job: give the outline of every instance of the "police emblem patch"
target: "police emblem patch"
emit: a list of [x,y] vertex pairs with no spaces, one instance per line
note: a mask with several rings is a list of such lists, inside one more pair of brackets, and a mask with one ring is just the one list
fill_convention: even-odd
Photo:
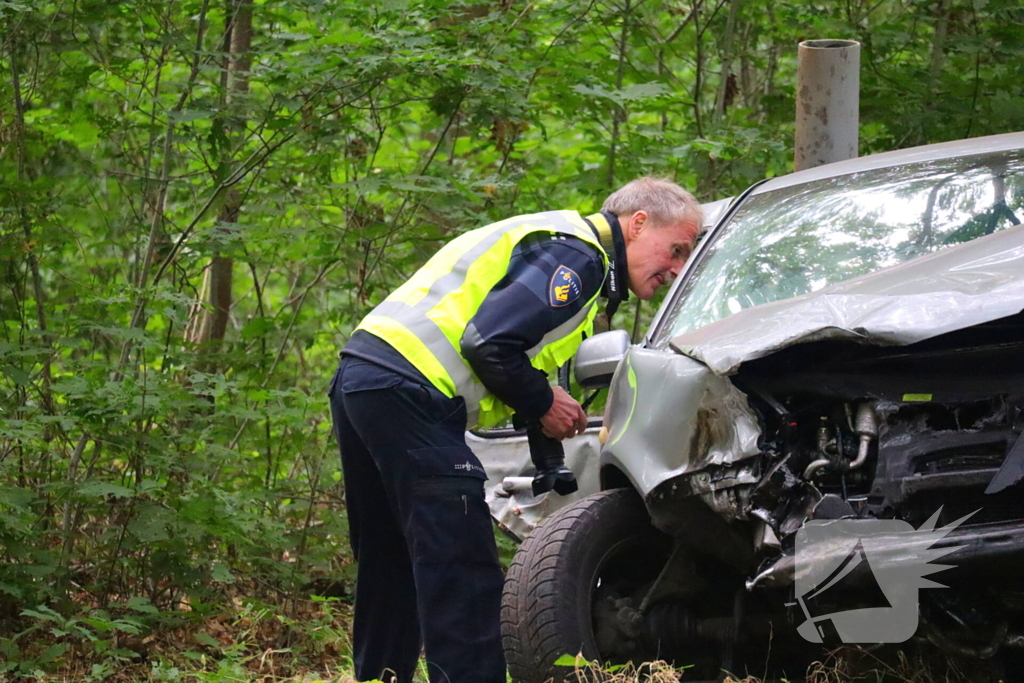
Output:
[[551,307],[562,307],[570,304],[580,297],[582,290],[581,280],[577,273],[564,265],[560,265],[553,276],[549,286],[549,296]]

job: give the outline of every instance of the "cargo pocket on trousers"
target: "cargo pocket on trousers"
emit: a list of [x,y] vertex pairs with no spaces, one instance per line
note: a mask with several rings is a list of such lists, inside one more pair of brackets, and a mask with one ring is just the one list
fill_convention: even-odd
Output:
[[351,393],[369,390],[390,389],[400,384],[404,381],[403,377],[386,368],[361,359],[349,358],[344,361],[339,369],[335,382],[338,388],[344,393]]
[[416,479],[413,484],[414,505],[410,519],[413,556],[413,562],[424,564],[489,563],[497,560],[489,509],[485,503],[483,487],[486,475],[478,460],[467,447],[418,448],[409,452],[416,461]]

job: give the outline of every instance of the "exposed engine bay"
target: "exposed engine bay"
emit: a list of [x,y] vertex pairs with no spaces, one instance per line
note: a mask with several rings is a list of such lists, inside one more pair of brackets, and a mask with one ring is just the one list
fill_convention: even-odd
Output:
[[[1014,450],[1024,423],[1024,316],[1018,315],[902,348],[875,348],[825,342],[792,348],[746,365],[735,381],[746,393],[762,424],[762,465],[771,464],[747,501],[749,514],[766,522],[781,541],[799,526],[797,518],[810,506],[810,517],[861,516],[904,519],[919,525],[941,507],[940,524],[973,512],[969,525],[1010,520],[1024,520],[1024,496],[1011,488],[1024,476],[1024,452]],[[1022,460],[1007,462],[1007,474],[993,481],[1011,450]]]
[[[833,340],[797,345],[744,365],[732,380],[747,396],[760,428],[759,455],[732,464],[712,465],[662,483],[647,499],[656,525],[695,552],[713,556],[723,569],[741,575],[758,616],[747,608],[746,625],[756,633],[781,617],[794,626],[804,618],[794,606],[794,538],[809,520],[868,519],[903,519],[916,529],[929,522],[956,526],[935,545],[951,549],[942,563],[950,568],[932,577],[952,590],[923,590],[920,602],[921,629],[917,633],[948,651],[987,659],[1003,648],[1024,646],[1024,593],[1017,580],[1024,565],[1024,438],[1024,313],[901,347],[878,347]],[[828,595],[834,611],[858,609],[872,602],[871,573],[862,567]],[[726,614],[692,622],[686,634],[649,618],[651,628],[681,643]],[[674,600],[670,585],[651,589],[660,595],[662,614]],[[892,557],[899,556],[903,540],[893,537]],[[806,558],[804,570],[816,561],[835,561],[827,556]],[[723,600],[721,613],[734,610]]]

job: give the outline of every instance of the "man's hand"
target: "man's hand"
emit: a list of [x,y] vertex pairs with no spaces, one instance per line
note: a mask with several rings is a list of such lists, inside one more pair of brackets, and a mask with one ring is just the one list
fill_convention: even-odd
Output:
[[583,433],[587,427],[587,416],[579,403],[560,386],[552,386],[553,396],[553,402],[547,413],[540,418],[542,430],[548,437],[561,440]]

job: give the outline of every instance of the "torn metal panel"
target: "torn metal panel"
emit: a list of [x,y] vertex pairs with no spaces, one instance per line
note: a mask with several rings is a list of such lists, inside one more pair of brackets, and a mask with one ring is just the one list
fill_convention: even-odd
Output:
[[[713,373],[704,365],[687,357],[634,346],[616,372],[609,396],[608,438],[601,459],[602,466],[613,464],[628,475],[639,492],[645,496],[659,484],[670,478],[713,465],[730,464],[757,454],[758,423],[745,395],[728,380]],[[644,386],[644,396],[638,396],[637,386]]]
[[[488,478],[485,487],[485,498],[494,519],[503,529],[520,540],[525,539],[542,520],[560,508],[600,490],[598,454],[600,447],[598,440],[599,425],[595,424],[582,435],[563,441],[566,464],[575,474],[579,487],[578,492],[565,496],[550,492],[534,496],[529,485],[518,487],[514,478],[526,477],[528,485],[535,472],[525,434],[518,434],[513,430],[487,430],[483,435],[472,432],[466,432],[467,443],[484,465]],[[504,482],[511,479],[508,487],[503,487]]]
[[906,345],[1015,314],[1024,310],[1024,225],[1021,225],[795,298],[765,304],[740,311],[717,322],[672,338],[671,347],[706,364],[716,375],[734,374],[742,363],[765,356],[792,345],[826,339],[846,339],[873,345]]
[[996,474],[990,481],[985,491],[986,494],[995,494],[1021,481],[1024,477],[1024,437],[1016,433],[1013,437],[1013,445],[1002,465]]

